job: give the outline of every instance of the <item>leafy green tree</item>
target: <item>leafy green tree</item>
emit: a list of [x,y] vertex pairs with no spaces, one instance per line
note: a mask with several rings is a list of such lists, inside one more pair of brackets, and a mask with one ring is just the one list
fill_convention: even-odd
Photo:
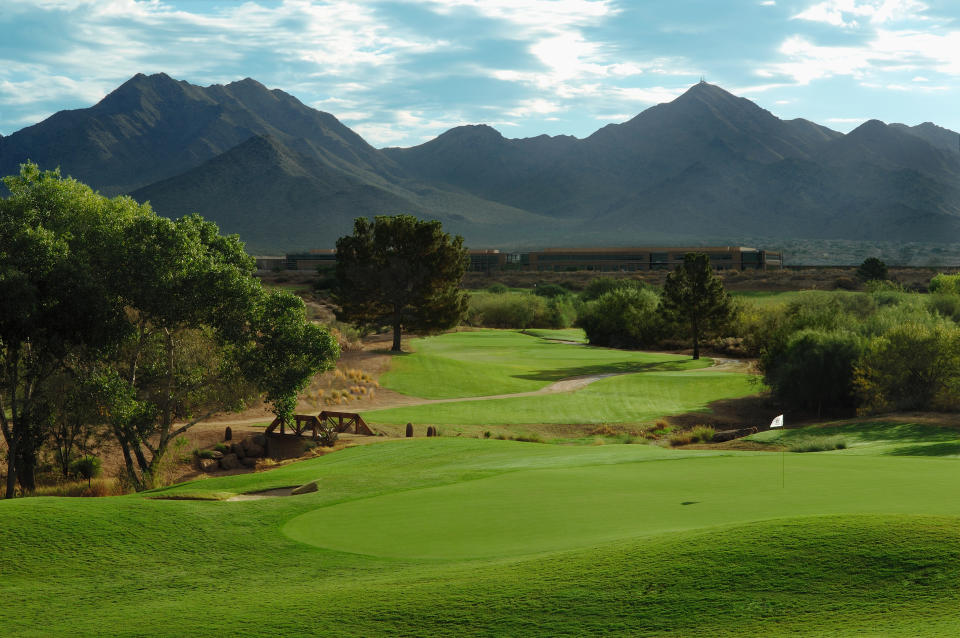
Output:
[[578,317],[576,325],[584,329],[589,342],[594,345],[622,348],[634,348],[653,345],[662,335],[664,327],[663,320],[658,311],[660,301],[656,293],[649,289],[640,289],[633,287],[619,287],[603,294],[596,300],[585,304]]
[[467,295],[458,289],[469,259],[461,237],[443,233],[440,221],[423,221],[408,215],[379,216],[372,222],[364,218],[355,219],[353,234],[337,240],[336,286],[333,297],[340,307],[338,318],[364,325],[384,322],[393,328],[393,351],[400,352],[402,329],[428,331],[445,329],[456,326],[467,310]]
[[4,305],[0,314],[0,429],[8,447],[6,497],[13,497],[17,482],[25,492],[33,490],[37,451],[50,431],[52,414],[49,387],[53,378],[62,374],[72,353],[100,353],[114,345],[128,330],[123,303],[113,286],[109,274],[116,271],[117,251],[125,225],[146,211],[130,198],[106,199],[75,180],[62,178],[58,171],[42,171],[34,164],[24,164],[19,175],[3,179],[11,195],[0,200],[0,299]]
[[340,353],[339,344],[327,329],[310,323],[305,318],[305,303],[297,296],[284,292],[276,292],[264,298],[258,306],[252,321],[252,338],[243,357],[243,364],[247,378],[252,379],[265,393],[265,400],[271,404],[273,413],[285,422],[291,422],[298,396],[317,372],[332,368]]
[[804,329],[790,335],[784,346],[767,351],[761,361],[766,383],[778,399],[791,408],[815,409],[819,416],[823,409],[848,408],[854,404],[854,367],[863,350],[863,339],[850,332],[813,329]]
[[661,297],[661,306],[670,319],[684,325],[693,343],[693,359],[699,359],[700,353],[699,344],[705,335],[724,326],[731,318],[733,307],[730,296],[726,293],[721,280],[712,272],[708,255],[700,253],[687,253],[684,257],[684,262],[667,276]]
[[871,339],[866,351],[856,366],[856,386],[861,402],[861,411],[865,413],[893,410],[955,410],[960,408],[960,328],[951,322],[944,321],[933,324],[908,321],[894,327],[884,334]]
[[859,266],[856,272],[856,276],[863,281],[885,281],[888,277],[888,269],[886,264],[881,260],[875,257],[869,257]]

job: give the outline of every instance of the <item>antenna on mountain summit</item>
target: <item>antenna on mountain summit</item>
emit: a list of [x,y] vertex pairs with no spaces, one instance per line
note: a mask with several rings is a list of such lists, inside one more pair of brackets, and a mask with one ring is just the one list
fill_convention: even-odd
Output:
[[700,82],[701,84],[705,84],[706,83],[705,79],[703,75],[701,75],[700,78]]

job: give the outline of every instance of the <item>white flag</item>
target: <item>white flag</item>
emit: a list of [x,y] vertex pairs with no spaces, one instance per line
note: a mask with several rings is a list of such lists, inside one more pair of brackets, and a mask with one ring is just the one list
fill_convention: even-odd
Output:
[[769,427],[772,428],[783,427],[783,415],[781,414],[774,418]]

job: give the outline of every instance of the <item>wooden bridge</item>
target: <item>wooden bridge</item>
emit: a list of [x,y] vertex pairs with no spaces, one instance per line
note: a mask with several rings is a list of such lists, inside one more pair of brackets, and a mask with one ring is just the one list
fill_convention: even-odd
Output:
[[354,434],[374,436],[375,434],[358,413],[323,411],[318,416],[310,415],[294,415],[294,423],[286,423],[277,416],[264,433],[268,435],[278,432],[283,436],[288,425],[292,435],[301,436],[308,430],[312,431],[312,439],[319,439],[319,431],[322,426],[331,427],[338,433],[348,432],[352,426]]

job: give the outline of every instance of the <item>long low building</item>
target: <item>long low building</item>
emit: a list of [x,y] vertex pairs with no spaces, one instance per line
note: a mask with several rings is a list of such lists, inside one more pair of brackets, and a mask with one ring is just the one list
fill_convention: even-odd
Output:
[[[584,270],[606,272],[624,272],[673,269],[682,262],[686,253],[692,252],[707,254],[715,270],[740,270],[778,268],[783,266],[782,253],[738,246],[719,247],[644,247],[622,248],[553,248],[528,252],[503,252],[497,249],[474,249],[469,251],[470,261],[469,270],[476,272],[492,272],[502,270],[562,271]],[[287,255],[283,258],[258,258],[258,266],[265,269],[280,267],[289,270],[314,270],[319,266],[333,266],[336,261],[335,250],[327,249]]]
[[507,253],[496,250],[470,250],[470,270],[484,272],[507,269],[543,271],[565,271],[588,270],[612,272],[624,272],[666,269],[673,269],[682,262],[686,253],[693,252],[707,254],[715,270],[737,270],[783,268],[782,253],[738,246],[719,247],[642,247],[620,248],[553,248],[529,252]]

